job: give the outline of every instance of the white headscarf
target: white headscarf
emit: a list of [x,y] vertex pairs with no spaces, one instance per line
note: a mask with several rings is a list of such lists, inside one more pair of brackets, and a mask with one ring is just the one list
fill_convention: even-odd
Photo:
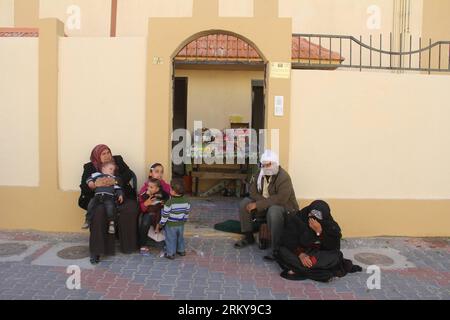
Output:
[[263,176],[273,176],[279,173],[279,158],[277,154],[271,150],[265,150],[260,160],[261,164],[271,162],[272,164],[270,168],[261,168],[257,182],[257,188],[260,193],[262,190],[262,182]]

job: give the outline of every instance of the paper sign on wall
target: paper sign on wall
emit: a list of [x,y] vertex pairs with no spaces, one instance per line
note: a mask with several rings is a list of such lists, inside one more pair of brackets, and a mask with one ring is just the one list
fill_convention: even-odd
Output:
[[275,116],[284,116],[284,96],[275,96]]
[[270,66],[270,76],[271,78],[290,79],[291,69],[291,63],[276,62],[272,62]]
[[153,59],[153,64],[155,65],[159,65],[163,64],[163,58],[161,57],[154,56]]

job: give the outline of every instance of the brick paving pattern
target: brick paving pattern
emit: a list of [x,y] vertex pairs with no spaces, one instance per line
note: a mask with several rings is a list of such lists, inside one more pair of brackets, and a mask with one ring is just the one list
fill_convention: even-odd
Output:
[[[366,260],[373,256],[389,263],[381,267],[381,289],[369,290],[366,283],[371,274],[364,272],[347,276],[328,283],[319,283],[311,281],[294,282],[284,280],[279,275],[280,271],[277,264],[264,261],[262,257],[268,253],[253,246],[240,250],[233,249],[233,244],[240,236],[214,231],[213,224],[238,217],[238,202],[231,198],[218,198],[210,200],[192,199],[193,211],[186,232],[187,256],[170,261],[160,256],[161,248],[153,247],[149,258],[138,254],[103,257],[99,265],[91,267],[87,258],[76,260],[64,259],[56,254],[65,248],[87,246],[88,233],[72,234],[61,234],[17,231],[0,231],[0,300],[21,300],[25,299],[52,300],[144,299],[161,300],[169,299],[184,300],[296,300],[321,299],[344,300],[364,299],[385,300],[391,299],[450,300],[450,239],[387,238],[343,239],[342,244],[344,255],[353,258],[358,254]],[[66,272],[66,265],[78,264],[81,268],[81,290],[67,290],[66,283],[69,276]]]

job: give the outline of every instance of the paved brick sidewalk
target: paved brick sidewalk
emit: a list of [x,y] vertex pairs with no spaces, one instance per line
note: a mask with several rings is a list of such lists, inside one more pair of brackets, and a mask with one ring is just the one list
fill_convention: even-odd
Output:
[[[227,300],[254,299],[262,300],[285,299],[437,299],[450,300],[450,239],[380,238],[342,240],[344,255],[364,267],[375,262],[381,266],[381,290],[369,290],[366,284],[369,274],[365,273],[353,274],[326,284],[316,283],[311,281],[291,282],[279,277],[279,267],[273,263],[265,262],[262,258],[266,253],[255,246],[241,250],[234,250],[235,235],[215,231],[211,228],[215,223],[237,218],[237,204],[235,200],[225,198],[210,200],[193,200],[194,211],[187,229],[188,255],[172,261],[160,257],[160,249],[153,248],[151,257],[143,257],[138,254],[107,257],[96,267],[90,266],[87,258],[77,259],[77,255],[86,250],[88,237],[86,233],[74,234],[49,234],[45,233],[0,231],[0,300],[19,299],[219,299]],[[66,288],[66,267],[73,264],[81,266],[81,290],[70,290]]]

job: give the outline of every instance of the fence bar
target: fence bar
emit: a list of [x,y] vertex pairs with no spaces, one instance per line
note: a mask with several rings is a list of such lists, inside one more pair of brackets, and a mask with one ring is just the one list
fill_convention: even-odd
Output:
[[412,67],[412,53],[411,55],[412,49],[412,35],[410,35],[410,48],[409,63],[409,69],[413,68]]
[[400,54],[399,63],[399,67],[401,68],[403,67],[402,54],[403,41],[402,40],[402,33],[400,33],[400,44],[399,48]]
[[439,58],[438,69],[441,69],[441,44],[439,44]]
[[[382,34],[380,34],[380,51],[382,51],[382,45],[383,47],[382,38]],[[380,67],[382,67],[382,54],[381,52],[379,53],[380,57]]]
[[322,38],[320,35],[319,40],[319,64],[320,64],[323,62],[321,61],[322,59],[321,51],[322,47]]
[[420,36],[419,41],[419,51],[420,49],[419,56],[419,69],[421,69],[422,53],[422,39]]
[[198,61],[198,38],[196,40],[195,47],[196,49],[195,48],[196,54],[196,61]]
[[[362,71],[362,46],[360,46],[360,71]],[[362,44],[362,35],[360,35],[360,41]]]
[[309,65],[311,65],[311,36],[309,36]]
[[432,52],[431,47],[432,41],[430,37],[429,44],[430,44],[429,51],[429,61],[428,70],[428,74],[432,73],[431,72],[431,54]]
[[250,45],[247,43],[246,42],[247,48],[247,57],[249,63],[250,61]]
[[390,33],[390,68],[392,68],[392,39],[393,41],[392,37],[392,33]]
[[219,47],[218,40],[218,36],[220,35],[216,34],[216,38],[215,49],[215,57],[217,62],[219,58],[218,51]]
[[329,64],[332,64],[332,39],[331,37],[329,38],[330,42],[329,51],[330,51],[329,56]]
[[228,50],[229,35],[227,33],[226,38],[226,57],[230,57]]
[[352,65],[352,39],[348,40],[350,41],[350,68]]
[[[450,72],[450,41],[438,41],[433,43],[431,38],[428,44],[424,45],[420,36],[418,48],[414,48],[414,39],[410,33],[408,46],[408,38],[401,32],[396,40],[392,31],[389,35],[389,49],[383,49],[383,35],[379,34],[379,48],[376,47],[376,40],[373,35],[369,35],[369,40],[365,44],[362,35],[357,38],[351,36],[315,34],[294,34],[293,39],[298,39],[298,52],[293,52],[298,55],[294,64],[294,68],[304,68],[308,65],[314,68],[320,69],[341,68],[347,67],[361,70],[366,69],[370,69],[398,71],[419,71],[431,73],[438,72]],[[339,59],[341,59],[346,45],[344,41],[349,40],[349,57],[344,61],[334,61],[333,53],[334,39],[339,39]],[[309,55],[307,61],[302,61],[301,50],[301,42],[303,38],[309,39],[308,48]],[[354,63],[353,58],[354,52],[353,45],[354,41],[359,47],[359,62]],[[439,51],[435,56],[439,58],[439,62],[433,65],[432,55],[435,47]],[[319,56],[313,59],[312,52],[312,45],[317,46],[317,42],[319,46],[317,50]],[[422,62],[423,54],[428,52],[428,67]],[[368,49],[369,57],[368,61],[363,61],[364,57],[364,49]],[[247,47],[248,62],[250,62],[250,48]],[[389,55],[389,64],[384,60],[384,55]],[[379,54],[379,62],[376,61],[375,52]],[[418,55],[418,63],[415,62],[415,55]],[[400,45],[397,51],[396,47],[396,42]],[[313,44],[313,39],[319,40]],[[322,52],[329,49],[327,54]],[[444,65],[448,62],[448,66]]]

